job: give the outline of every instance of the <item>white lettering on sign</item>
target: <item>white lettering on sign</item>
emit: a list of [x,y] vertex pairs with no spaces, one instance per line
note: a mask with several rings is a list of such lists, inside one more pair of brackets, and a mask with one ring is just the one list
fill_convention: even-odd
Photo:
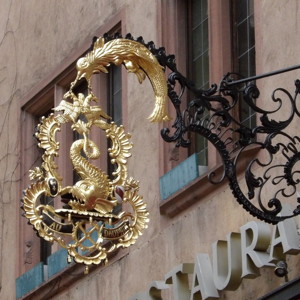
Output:
[[[283,222],[281,222],[274,228],[271,241],[270,248],[270,261],[272,262],[280,260],[284,260],[285,254],[290,254],[294,255],[299,253],[299,236],[295,222],[293,219],[288,219]],[[292,210],[288,207],[284,205],[282,214],[288,215],[292,215]]]
[[275,264],[269,263],[269,254],[266,252],[270,244],[271,236],[271,231],[269,225],[265,223],[253,221],[248,223],[240,228],[241,234],[241,240],[242,262],[242,278],[254,278],[260,275],[259,268],[266,266],[274,267]]
[[210,297],[217,298],[219,294],[214,284],[213,280],[213,276],[211,264],[208,254],[203,254],[201,253],[197,255],[194,270],[193,278],[192,282],[193,286],[192,287],[190,300],[198,300],[199,298],[198,294],[202,295],[203,299],[210,299]]
[[239,233],[231,233],[227,235],[227,241],[223,241],[219,240],[212,245],[213,269],[213,276],[215,287],[219,290],[233,290],[237,289],[241,282],[241,269],[240,267],[242,262],[241,247],[241,238]]
[[194,264],[190,263],[190,264],[185,263],[187,264],[182,264],[176,267],[171,271],[167,274],[165,276],[165,283],[168,284],[172,284],[173,286],[173,290],[174,300],[188,300],[190,299],[190,295],[188,274],[193,274],[194,270]]
[[[173,300],[210,300],[219,298],[219,291],[226,290],[236,290],[240,285],[243,278],[254,278],[260,275],[259,269],[265,267],[275,267],[274,262],[285,259],[286,254],[297,255],[300,251],[300,240],[295,221],[292,219],[287,219],[274,226],[272,233],[270,227],[267,223],[253,221],[249,222],[240,228],[240,233],[228,233],[226,241],[220,240],[212,244],[212,264],[208,254],[202,253],[197,254],[194,263],[184,263],[172,269],[169,273],[165,275],[165,281],[155,281],[151,283],[147,291],[136,294],[128,300],[162,300],[161,291],[167,289],[172,289]],[[189,274],[193,276],[190,288],[188,278]],[[285,212],[290,208],[284,208]]]

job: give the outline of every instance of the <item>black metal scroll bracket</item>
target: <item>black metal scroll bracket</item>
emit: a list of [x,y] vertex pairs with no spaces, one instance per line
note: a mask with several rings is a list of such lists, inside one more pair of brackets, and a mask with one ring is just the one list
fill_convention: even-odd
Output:
[[[199,134],[209,141],[216,149],[220,156],[223,163],[223,170],[221,175],[216,175],[213,171],[207,175],[212,184],[220,183],[227,178],[234,197],[250,214],[266,222],[275,224],[285,219],[300,214],[300,198],[297,194],[297,186],[300,181],[300,136],[296,135],[299,124],[300,111],[296,101],[300,90],[300,80],[295,81],[295,91],[293,95],[283,88],[278,88],[273,91],[270,102],[271,111],[259,106],[260,91],[253,81],[298,69],[300,65],[268,73],[247,78],[240,78],[237,74],[229,73],[223,77],[219,87],[214,83],[209,90],[197,89],[193,82],[189,80],[177,70],[174,55],[167,55],[163,47],[157,49],[153,42],[145,43],[142,37],[135,39],[144,45],[155,55],[159,62],[169,74],[167,79],[168,89],[168,95],[176,111],[176,117],[171,129],[167,128],[162,129],[161,135],[165,142],[175,142],[177,147],[188,147],[191,142],[189,138],[190,133]],[[240,121],[237,111],[240,104],[247,105],[256,115],[256,124],[251,127]],[[244,164],[246,159],[246,166],[243,180],[237,180],[237,168],[242,160]],[[286,202],[291,203],[293,211],[285,216],[281,205]],[[189,100],[185,109],[181,110],[182,98],[187,89],[189,94]],[[249,149],[254,147],[258,150],[254,157],[245,159],[245,154],[249,153]],[[103,35],[106,40],[122,37],[118,35],[113,37]],[[133,40],[132,34],[127,34],[124,38]]]

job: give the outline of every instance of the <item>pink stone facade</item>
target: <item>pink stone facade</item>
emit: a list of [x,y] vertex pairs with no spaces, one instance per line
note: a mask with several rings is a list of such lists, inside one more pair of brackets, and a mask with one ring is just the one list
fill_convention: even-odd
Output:
[[[150,1],[134,0],[40,1],[36,0],[16,1],[2,0],[0,12],[0,96],[0,191],[0,299],[16,300],[16,279],[39,263],[40,240],[21,215],[20,202],[22,191],[29,184],[28,171],[39,158],[32,136],[36,118],[58,104],[68,84],[75,78],[74,63],[90,46],[92,39],[118,27],[124,35],[129,32],[135,37],[142,36],[145,41],[153,41],[158,47],[163,45],[168,53],[176,55],[178,69],[186,75],[188,62],[186,50],[185,13],[185,0],[160,0]],[[140,192],[143,196],[150,214],[149,227],[133,246],[128,249],[119,251],[107,264],[91,268],[89,275],[83,275],[83,266],[72,266],[49,278],[21,299],[53,299],[57,300],[92,299],[129,300],[137,293],[147,291],[154,280],[164,281],[166,273],[183,263],[194,263],[198,253],[212,254],[211,245],[218,240],[225,240],[228,232],[239,232],[241,226],[256,219],[243,210],[233,197],[227,183],[212,186],[205,177],[201,177],[165,201],[160,200],[159,177],[187,158],[189,152],[185,149],[175,149],[174,145],[164,143],[159,135],[163,124],[151,124],[147,119],[153,108],[153,92],[149,81],[140,85],[135,76],[122,70],[122,97],[123,123],[127,131],[131,133],[134,146],[129,163],[130,175],[140,180]],[[298,0],[254,0],[256,64],[256,70],[258,74],[299,64],[300,5]],[[209,20],[209,33],[210,82],[218,84],[224,74],[231,70],[230,0],[209,0],[208,10]],[[259,298],[282,285],[285,279],[274,276],[274,268],[262,268],[257,278],[244,280],[236,291],[219,291],[219,299],[236,299],[251,300]],[[300,77],[300,70],[292,72],[266,80],[266,84],[261,86],[262,98],[268,99],[271,92],[277,87],[285,87],[290,90],[294,89],[294,80]],[[300,277],[300,255],[286,255],[290,281]],[[208,169],[217,168],[221,163],[214,149],[209,147]],[[140,299],[177,299],[171,287],[161,292],[162,297]],[[100,79],[96,84],[100,98],[106,98],[106,84]],[[70,182],[72,169],[69,165],[62,168],[65,182]],[[62,131],[60,139],[61,148],[68,147],[70,137]],[[65,152],[59,158],[58,163],[63,166],[69,153]],[[294,218],[296,226],[300,226],[300,218]],[[52,252],[58,251],[58,246],[52,245]],[[296,123],[292,131],[298,132]],[[170,103],[170,112],[175,116]]]

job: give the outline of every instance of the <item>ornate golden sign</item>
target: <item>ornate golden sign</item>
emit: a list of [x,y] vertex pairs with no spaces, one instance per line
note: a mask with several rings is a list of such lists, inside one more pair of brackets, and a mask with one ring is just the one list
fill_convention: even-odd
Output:
[[[148,118],[152,121],[160,121],[168,119],[166,108],[167,87],[163,70],[155,57],[145,46],[138,42],[125,39],[117,39],[106,42],[103,38],[99,38],[94,45],[94,49],[85,56],[77,61],[77,76],[58,106],[54,108],[55,114],[42,118],[35,135],[39,141],[38,145],[44,152],[42,158],[42,165],[30,171],[30,180],[34,182],[24,191],[23,204],[25,216],[37,231],[40,237],[50,242],[56,242],[68,251],[69,259],[73,258],[76,262],[88,265],[107,261],[108,254],[119,248],[130,247],[147,226],[148,218],[148,212],[142,197],[138,194],[139,188],[138,181],[128,176],[127,165],[127,160],[131,155],[129,151],[132,147],[130,140],[130,134],[126,133],[123,126],[117,126],[103,110],[100,106],[91,105],[92,101],[98,101],[92,90],[91,78],[94,73],[103,72],[108,72],[107,67],[111,64],[119,65],[123,64],[128,71],[136,74],[141,83],[147,75],[153,87],[156,99],[154,111]],[[58,166],[55,160],[59,153],[60,148],[55,136],[63,123],[72,123],[71,128],[82,137],[72,143],[70,150],[70,157],[74,170],[80,178],[73,186],[63,186]],[[95,142],[91,140],[90,133],[92,126],[104,131],[106,136],[111,142],[111,146],[108,150],[112,162],[116,167],[111,177],[90,162],[100,157],[100,151]],[[80,93],[76,94],[73,90],[76,85],[83,78],[87,79],[88,91],[87,97]],[[44,204],[41,198],[50,197],[54,199],[54,205]],[[115,213],[113,209],[117,206],[130,208],[119,213]],[[63,207],[60,200],[66,203]]]

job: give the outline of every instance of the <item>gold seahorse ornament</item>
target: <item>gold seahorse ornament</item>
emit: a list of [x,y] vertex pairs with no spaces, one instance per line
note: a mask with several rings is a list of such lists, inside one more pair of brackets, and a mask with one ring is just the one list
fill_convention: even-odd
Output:
[[[92,51],[77,61],[77,76],[58,106],[53,109],[56,113],[42,118],[37,128],[36,136],[39,142],[37,146],[43,149],[42,164],[29,172],[31,184],[24,192],[24,196],[22,200],[25,216],[37,231],[41,238],[51,242],[56,242],[68,251],[68,260],[88,265],[97,264],[108,260],[109,254],[118,249],[131,246],[146,227],[149,221],[147,209],[142,197],[138,194],[139,188],[138,181],[128,176],[127,160],[131,155],[129,151],[132,147],[130,140],[130,134],[125,132],[124,127],[116,125],[100,106],[91,104],[99,101],[92,91],[91,78],[94,73],[101,72],[108,72],[108,66],[114,64],[118,66],[123,64],[129,72],[135,73],[141,83],[146,76],[150,79],[155,95],[155,108],[149,118],[152,122],[169,120],[166,107],[167,88],[163,70],[153,54],[143,45],[135,41],[124,39],[117,39],[106,42],[103,38],[99,38],[95,43]],[[56,159],[59,154],[60,147],[56,139],[59,131],[65,123],[70,123],[72,129],[81,137],[71,143],[70,156],[73,168],[80,179],[72,185],[63,187],[63,179],[60,175]],[[91,138],[91,130],[94,127],[104,132],[111,145],[108,152],[116,171],[112,173],[111,177],[91,162],[99,158],[101,154],[98,146]],[[81,78],[86,78],[88,89],[87,97],[81,93],[76,94],[73,89]],[[130,209],[121,210],[129,205]]]

